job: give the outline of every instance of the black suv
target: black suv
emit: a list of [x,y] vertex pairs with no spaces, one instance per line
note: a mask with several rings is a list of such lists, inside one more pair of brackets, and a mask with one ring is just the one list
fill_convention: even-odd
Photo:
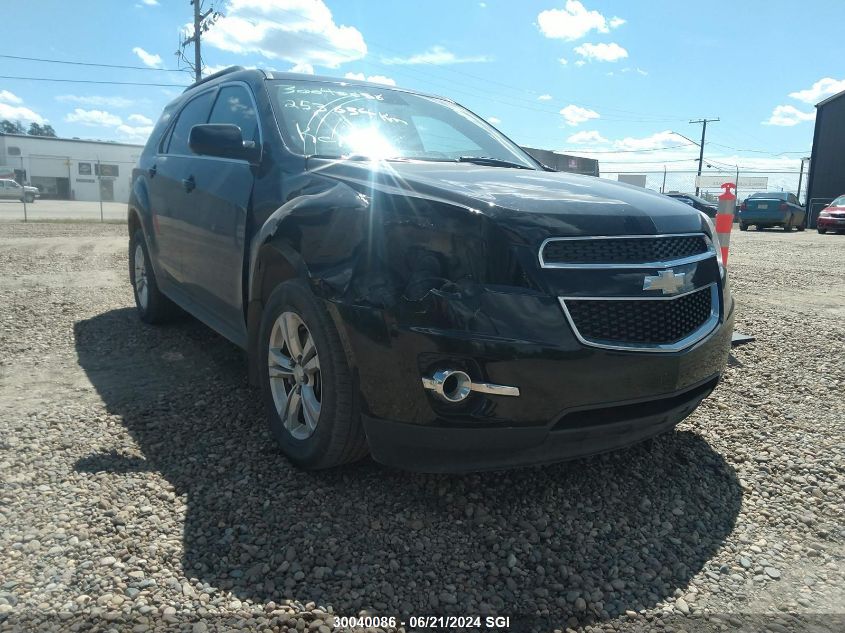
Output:
[[673,428],[713,390],[728,357],[734,310],[711,221],[689,206],[644,189],[590,177],[548,171],[485,121],[450,100],[370,83],[234,68],[197,82],[165,108],[133,172],[129,210],[129,271],[140,318],[151,323],[167,319],[178,305],[247,351],[251,382],[260,384],[272,433],[291,460],[304,468],[327,468],[371,454],[379,462],[425,471],[462,471],[555,461],[617,448]]

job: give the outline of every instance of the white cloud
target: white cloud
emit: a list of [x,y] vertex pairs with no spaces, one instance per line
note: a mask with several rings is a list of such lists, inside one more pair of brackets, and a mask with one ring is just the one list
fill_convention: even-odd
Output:
[[115,130],[119,137],[123,140],[131,142],[144,143],[151,133],[153,129],[153,125],[145,126],[132,126],[123,124],[117,126]]
[[587,63],[583,60],[579,60],[575,62],[575,66],[580,67],[584,66]]
[[486,2],[479,2],[479,7],[484,8],[488,7],[487,6]]
[[103,110],[87,110],[80,108],[75,108],[74,111],[65,116],[65,121],[93,127],[114,127],[119,126],[123,123],[120,117]]
[[202,71],[202,75],[205,77],[209,76],[215,73],[225,69],[229,67],[228,65],[208,65],[203,67]]
[[608,33],[611,28],[615,28],[625,23],[623,19],[615,17],[608,21],[600,12],[593,10],[587,10],[582,3],[577,0],[567,0],[564,9],[552,9],[543,11],[538,14],[537,20],[541,33],[549,38],[560,39],[571,41],[579,39],[594,30],[600,33]]
[[571,104],[560,110],[560,111],[568,125],[574,126],[592,119],[597,119],[601,117],[596,111]]
[[623,58],[628,58],[628,51],[616,43],[600,43],[596,44],[590,43],[586,43],[574,48],[575,52],[587,59],[601,61],[613,62]]
[[139,114],[132,114],[128,116],[128,121],[137,125],[149,126],[153,125],[153,121],[147,117],[143,115]]
[[[204,36],[203,41],[213,47],[240,54],[256,53],[270,59],[281,59],[296,64],[309,64],[337,68],[340,64],[361,59],[367,54],[367,47],[360,31],[354,27],[336,24],[330,10],[322,0],[231,0],[226,7],[225,13]],[[185,27],[191,33],[194,25],[190,24]]]
[[540,101],[549,101],[553,99],[552,95],[547,94],[543,94],[536,98]]
[[492,61],[492,58],[484,55],[478,55],[462,57],[456,55],[442,46],[434,46],[421,53],[415,54],[405,58],[401,57],[388,58],[381,60],[386,64],[408,65],[425,64],[432,64],[439,65],[464,63],[485,62]]
[[103,107],[108,107],[125,108],[136,104],[138,102],[122,97],[111,97],[92,95],[88,96],[70,95],[59,95],[55,99],[60,102],[71,103],[75,103],[83,105]]
[[668,130],[665,130],[645,137],[628,137],[615,141],[614,145],[617,149],[629,151],[660,149],[669,146],[683,144],[683,139]]
[[305,62],[301,62],[296,64],[290,68],[289,72],[295,73],[306,74],[315,74],[314,68],[312,64]]
[[815,82],[811,87],[807,89],[789,93],[790,97],[811,105],[814,105],[828,96],[845,91],[845,79],[837,80],[829,77],[825,77]]
[[362,81],[366,81],[374,83],[378,83],[393,86],[397,83],[391,78],[381,75],[377,75],[365,76],[364,73],[357,73],[347,72],[344,77],[347,79]]
[[159,55],[150,53],[140,47],[135,46],[132,50],[146,66],[153,67],[161,67],[162,61],[161,57]]
[[594,130],[592,131],[580,131],[568,137],[567,142],[574,144],[603,144],[608,142],[608,139],[604,138],[599,132]]
[[494,116],[491,116],[486,119],[489,124],[495,125],[501,123],[500,119]]
[[766,125],[783,126],[791,127],[806,121],[811,121],[815,119],[815,111],[805,112],[798,109],[791,105],[777,105],[774,109],[769,119],[762,123]]
[[562,65],[566,65],[568,64],[568,60],[566,58],[562,57],[558,59],[558,62]]
[[148,6],[158,6],[159,4],[158,0],[141,0],[141,4]]
[[34,111],[26,107],[4,103],[0,102],[0,119],[6,119],[12,121],[18,121],[30,123],[34,122],[39,124],[43,124],[47,121]]
[[0,90],[0,102],[18,105],[23,103],[23,100],[21,98],[7,90]]

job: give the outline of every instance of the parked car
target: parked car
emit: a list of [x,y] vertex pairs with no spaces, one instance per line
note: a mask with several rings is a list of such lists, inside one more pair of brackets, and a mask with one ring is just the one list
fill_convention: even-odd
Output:
[[750,225],[755,225],[757,230],[768,227],[781,226],[788,233],[794,226],[799,231],[804,231],[806,227],[806,212],[795,195],[787,192],[764,192],[752,194],[740,205],[739,220],[739,229],[745,232]]
[[464,471],[557,461],[625,446],[673,428],[713,390],[728,359],[734,308],[711,220],[688,206],[646,190],[586,176],[548,171],[487,122],[448,99],[370,83],[234,67],[197,82],[164,109],[133,171],[129,207],[129,273],[139,317],[148,324],[164,321],[181,307],[247,351],[250,380],[261,387],[272,434],[291,461],[306,469],[324,468],[355,460],[368,453],[384,464],[425,471]]
[[695,195],[676,192],[669,192],[664,195],[666,195],[687,204],[700,211],[705,213],[709,218],[715,218],[718,211],[718,204]]
[[816,220],[816,224],[818,233],[823,234],[829,231],[845,231],[845,194],[835,199],[826,207],[821,210]]
[[7,199],[18,200],[22,202],[33,203],[40,195],[39,191],[36,187],[26,186],[19,185],[15,180],[9,179],[0,179],[0,198]]

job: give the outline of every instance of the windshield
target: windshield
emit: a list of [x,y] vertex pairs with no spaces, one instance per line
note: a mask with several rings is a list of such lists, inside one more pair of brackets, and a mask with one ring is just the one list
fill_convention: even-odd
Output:
[[456,161],[462,158],[485,158],[508,162],[533,169],[539,167],[526,153],[482,120],[463,108],[447,101],[384,88],[363,87],[348,84],[301,80],[268,81],[268,88],[286,144],[296,153],[339,158],[362,156],[375,159],[412,159],[442,161]]
[[844,206],[845,206],[845,195],[844,195],[837,198],[831,202],[829,206],[839,207]]

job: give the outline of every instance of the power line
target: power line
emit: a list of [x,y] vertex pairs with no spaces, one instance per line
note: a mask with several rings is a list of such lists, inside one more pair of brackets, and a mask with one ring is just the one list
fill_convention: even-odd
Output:
[[186,84],[162,83],[128,82],[93,80],[61,79],[55,78],[30,77],[14,76],[6,76],[0,75],[0,79],[52,82],[71,83],[115,85],[147,86],[181,88],[185,88]]
[[669,150],[683,148],[698,145],[691,143],[686,144],[664,147],[641,149],[617,150],[604,150],[596,151],[590,150],[583,148],[558,150],[562,153],[569,152],[577,152],[593,154],[606,154],[629,153],[636,153]]
[[145,66],[121,65],[84,62],[52,59],[17,56],[13,55],[0,54],[0,58],[48,63],[54,63],[79,66],[96,67],[120,69],[126,69],[182,73],[186,72],[185,69],[176,69],[156,68]]

